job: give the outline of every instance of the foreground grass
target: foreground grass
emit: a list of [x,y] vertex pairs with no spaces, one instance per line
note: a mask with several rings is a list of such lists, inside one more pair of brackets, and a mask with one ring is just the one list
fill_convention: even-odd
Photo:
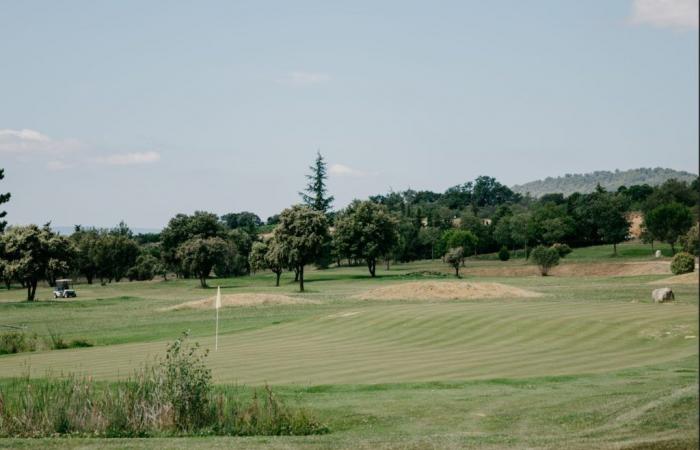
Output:
[[[334,432],[328,435],[304,437],[206,438],[96,440],[92,439],[0,440],[0,447],[88,448],[97,445],[104,448],[287,448],[294,446],[317,448],[564,448],[697,448],[698,358],[688,358],[669,365],[648,366],[605,374],[515,379],[496,379],[449,383],[444,382],[356,385],[278,386],[274,390],[287,402],[313,410]],[[220,386],[241,395],[248,395],[248,389],[238,386]]]

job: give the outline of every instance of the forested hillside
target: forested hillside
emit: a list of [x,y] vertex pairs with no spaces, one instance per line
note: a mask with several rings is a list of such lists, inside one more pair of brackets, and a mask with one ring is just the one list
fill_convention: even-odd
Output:
[[598,184],[607,190],[612,191],[616,190],[621,186],[644,185],[657,186],[672,178],[690,183],[697,175],[688,172],[656,167],[658,168],[642,168],[623,171],[599,171],[583,174],[567,174],[557,178],[549,177],[543,180],[538,180],[519,185],[512,186],[513,191],[522,194],[530,193],[534,198],[551,193],[561,193],[565,195],[569,195],[576,192],[585,193],[593,192]]

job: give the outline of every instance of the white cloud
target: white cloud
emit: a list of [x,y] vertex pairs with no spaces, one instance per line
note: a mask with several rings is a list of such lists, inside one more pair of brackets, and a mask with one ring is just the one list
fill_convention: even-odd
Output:
[[633,8],[630,20],[633,24],[644,25],[649,25],[660,28],[685,29],[698,29],[698,0],[633,0]]
[[153,151],[149,151],[147,152],[139,152],[120,154],[115,154],[102,158],[95,159],[97,162],[109,165],[137,165],[154,163],[160,161],[160,153]]
[[364,172],[342,164],[331,164],[329,169],[329,173],[333,175],[341,176],[345,176],[362,177],[368,174]]
[[289,73],[283,78],[279,80],[280,83],[297,86],[306,86],[320,84],[329,82],[331,78],[328,74],[315,72],[294,71]]
[[73,139],[56,140],[35,130],[27,129],[0,129],[0,155],[11,155],[18,161],[25,163],[37,163],[44,164],[49,171],[61,171],[85,164],[99,164],[115,166],[125,166],[147,164],[158,162],[161,156],[158,152],[154,151],[121,153],[104,156],[99,156],[99,150],[80,141]]
[[50,153],[57,154],[63,154],[72,152],[81,149],[81,143],[73,139],[59,140],[55,140],[37,131],[29,129],[21,129],[17,130],[9,129],[0,129],[0,153],[15,154],[24,156],[32,154]]

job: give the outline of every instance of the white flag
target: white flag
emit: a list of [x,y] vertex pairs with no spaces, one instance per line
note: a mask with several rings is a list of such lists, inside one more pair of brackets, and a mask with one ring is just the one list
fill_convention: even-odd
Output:
[[217,293],[215,307],[217,310],[220,309],[221,305],[221,298],[220,287],[217,287]]

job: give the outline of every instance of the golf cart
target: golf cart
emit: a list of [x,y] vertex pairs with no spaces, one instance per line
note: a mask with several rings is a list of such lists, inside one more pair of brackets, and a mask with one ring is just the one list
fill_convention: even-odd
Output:
[[75,290],[70,288],[71,279],[60,279],[56,281],[56,285],[53,294],[55,299],[60,298],[71,298],[77,296]]

